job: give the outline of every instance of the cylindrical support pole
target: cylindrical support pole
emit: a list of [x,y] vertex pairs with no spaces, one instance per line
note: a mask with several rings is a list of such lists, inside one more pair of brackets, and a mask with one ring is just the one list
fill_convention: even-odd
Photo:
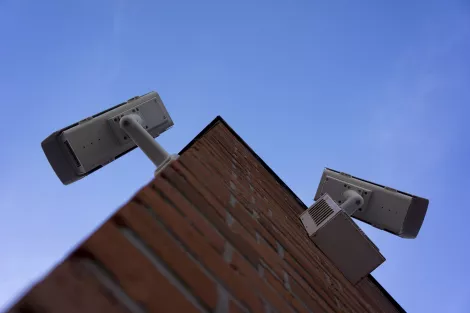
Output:
[[166,150],[156,141],[140,123],[141,119],[139,115],[133,114],[123,116],[120,121],[120,126],[134,142],[138,146],[142,149],[142,150],[153,163],[158,167],[163,164],[171,157]]
[[364,203],[364,200],[362,196],[357,192],[353,190],[346,190],[343,194],[346,199],[340,206],[343,210],[344,211],[350,216],[358,209],[361,208]]

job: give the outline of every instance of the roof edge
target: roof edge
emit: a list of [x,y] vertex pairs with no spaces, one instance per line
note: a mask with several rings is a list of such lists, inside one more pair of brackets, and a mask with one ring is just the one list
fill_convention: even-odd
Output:
[[212,128],[219,123],[221,123],[230,131],[233,136],[247,148],[262,165],[275,179],[281,186],[285,188],[296,201],[302,206],[303,210],[300,214],[308,208],[300,199],[283,181],[263,160],[230,126],[223,118],[219,115],[211,122],[190,142],[180,151],[180,155],[190,148],[193,144]]
[[[300,199],[279,177],[258,155],[229,125],[219,114],[216,118],[215,118],[184,147],[179,153],[180,155],[182,154],[194,145],[196,141],[200,139],[202,136],[219,123],[222,123],[231,133],[239,141],[245,146],[263,166],[275,179],[279,184],[287,190],[304,210],[308,209],[305,203],[303,203]],[[370,280],[381,292],[400,313],[407,313],[401,306],[383,287],[370,273],[368,276]]]

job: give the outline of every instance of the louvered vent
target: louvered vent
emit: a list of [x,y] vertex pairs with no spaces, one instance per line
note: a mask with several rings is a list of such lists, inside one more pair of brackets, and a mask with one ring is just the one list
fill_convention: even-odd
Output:
[[316,225],[318,226],[334,213],[334,211],[323,198],[319,201],[317,201],[317,203],[308,210],[308,213],[311,217]]

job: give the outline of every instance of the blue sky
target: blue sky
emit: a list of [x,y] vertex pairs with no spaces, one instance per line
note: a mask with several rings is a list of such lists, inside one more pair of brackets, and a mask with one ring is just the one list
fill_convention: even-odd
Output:
[[388,260],[373,274],[408,312],[470,312],[469,228],[470,148],[468,118],[470,111],[470,2],[464,1],[281,1],[55,1],[0,0],[0,76],[2,152],[0,156],[0,248],[0,308],[4,307],[30,283],[39,278],[140,187],[152,178],[154,168],[141,151],[134,151],[85,179],[66,187],[56,178],[40,148],[40,142],[52,132],[136,95],[157,90],[176,124],[158,140],[169,152],[177,152],[217,115],[221,115],[307,204],[311,204],[322,170],[326,166],[428,198],[431,206],[417,240],[405,240],[361,224]]

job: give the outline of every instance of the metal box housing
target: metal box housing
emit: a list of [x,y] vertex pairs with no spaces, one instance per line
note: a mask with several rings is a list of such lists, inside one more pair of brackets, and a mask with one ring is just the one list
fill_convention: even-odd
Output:
[[386,260],[379,250],[361,229],[357,225],[331,198],[328,194],[325,194],[308,209],[299,216],[307,232],[311,239],[318,247],[344,275],[352,284],[356,284]]

